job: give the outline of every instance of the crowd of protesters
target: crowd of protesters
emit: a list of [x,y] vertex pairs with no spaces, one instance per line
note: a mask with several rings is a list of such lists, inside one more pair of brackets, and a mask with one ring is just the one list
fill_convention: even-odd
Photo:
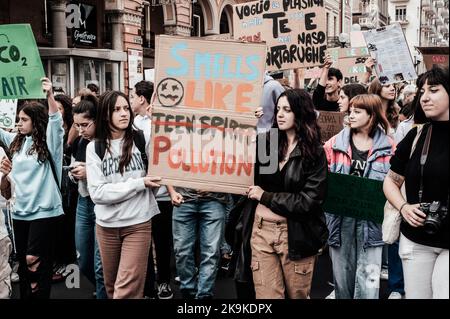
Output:
[[[449,198],[448,174],[449,84],[448,68],[436,67],[420,75],[416,83],[383,85],[372,73],[373,60],[367,60],[367,76],[362,83],[342,85],[343,76],[340,70],[332,67],[331,57],[327,56],[317,86],[312,94],[300,88],[289,88],[267,74],[264,79],[263,99],[255,114],[258,119],[258,137],[268,149],[277,138],[278,166],[269,174],[262,173],[265,165],[256,160],[254,185],[242,196],[196,189],[160,185],[161,179],[149,164],[153,83],[145,81],[137,82],[129,97],[119,91],[98,92],[98,87],[82,89],[75,98],[53,94],[51,81],[42,78],[42,88],[48,98],[44,101],[28,101],[19,108],[16,131],[0,130],[2,208],[5,213],[0,214],[0,297],[7,298],[11,295],[11,272],[17,262],[21,299],[45,299],[50,297],[52,281],[67,275],[64,265],[77,263],[84,276],[95,285],[96,298],[173,298],[170,265],[172,244],[182,297],[186,299],[209,299],[214,297],[214,287],[218,270],[225,262],[235,281],[238,299],[274,298],[309,299],[316,257],[328,250],[332,264],[334,291],[330,299],[378,299],[383,246],[381,225],[372,221],[332,214],[321,208],[326,198],[328,172],[351,175],[384,182],[385,197],[402,215],[400,240],[388,247],[389,284],[390,298],[449,298],[449,230],[447,210]],[[344,129],[323,144],[316,115],[320,111],[344,112]],[[272,128],[278,133],[274,138],[270,133]]]

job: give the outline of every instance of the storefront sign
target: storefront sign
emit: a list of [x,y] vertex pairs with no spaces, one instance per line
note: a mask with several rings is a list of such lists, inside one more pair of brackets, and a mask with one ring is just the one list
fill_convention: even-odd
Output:
[[15,124],[16,117],[17,105],[18,100],[16,99],[10,100],[6,99],[8,100],[0,100],[0,127],[3,128],[10,129],[14,128]]
[[128,86],[130,89],[134,88],[135,84],[140,81],[143,80],[144,73],[143,66],[143,55],[142,51],[138,50],[129,49],[128,52],[128,66],[129,82],[129,86]]
[[40,79],[45,76],[41,60],[31,28],[29,24],[12,24],[8,25],[0,25],[0,99],[39,99],[45,97],[41,87],[41,83]]
[[327,40],[326,33],[326,14],[323,0],[302,1],[298,0],[262,0],[233,5],[234,38],[248,42],[258,42],[265,41],[267,45],[267,56],[266,63],[268,71],[301,68],[321,65],[324,61]]
[[72,35],[72,40],[74,44],[77,44],[91,46],[96,46],[97,42],[97,23],[96,10],[95,6],[93,6],[76,2],[72,2],[66,6],[66,27],[71,31]]
[[209,40],[179,37],[157,36],[155,58],[155,97],[153,116],[151,154],[151,164],[157,174],[162,177],[162,184],[194,188],[204,190],[244,194],[248,186],[252,185],[256,146],[256,119],[252,113],[260,105],[263,83],[266,48],[264,44]]

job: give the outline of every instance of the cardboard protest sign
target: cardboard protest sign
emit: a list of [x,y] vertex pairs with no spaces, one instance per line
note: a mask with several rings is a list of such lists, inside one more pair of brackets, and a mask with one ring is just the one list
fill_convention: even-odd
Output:
[[193,38],[162,36],[156,36],[155,78],[156,96],[155,105],[170,107],[177,106],[200,109],[228,110],[243,113],[253,112],[260,105],[262,92],[265,61],[265,45],[258,43],[244,43],[225,41],[198,40]]
[[323,206],[324,211],[327,213],[343,216],[372,221],[381,224],[383,220],[384,212],[384,207],[386,200],[383,191],[383,181],[374,180],[350,175],[334,173],[328,173],[328,184],[327,197]]
[[336,112],[320,111],[318,118],[318,123],[321,130],[321,137],[323,142],[325,142],[338,133],[344,128],[344,121],[345,113],[341,112]]
[[232,112],[211,112],[195,109],[158,107],[153,111],[152,134],[152,142],[150,160],[150,165],[157,175],[163,177],[162,184],[205,190],[240,194],[244,194],[248,187],[254,183],[253,171],[254,167],[256,147],[256,138],[255,119],[251,116],[242,116]]
[[365,47],[360,47],[358,48],[333,48],[327,50],[331,56],[333,61],[333,67],[338,68],[342,72],[343,76],[343,84],[359,83],[362,77],[366,73],[365,62],[369,55],[369,50]]
[[4,100],[0,100],[0,127],[2,128],[11,129],[15,127],[16,114],[17,110],[17,104],[18,100],[17,99],[11,100],[6,100],[2,99]]
[[417,76],[408,45],[400,25],[397,23],[379,28],[366,31],[363,32],[370,55],[376,60],[375,70],[379,79],[382,84],[387,84],[417,79]]
[[30,25],[26,24],[11,24],[9,25],[0,25],[0,99],[24,99],[45,98],[41,85],[40,79],[45,76],[41,60]]
[[320,65],[324,63],[327,39],[326,34],[326,14],[323,0],[302,1],[298,0],[261,0],[235,5],[233,7],[233,26],[235,39],[253,42],[265,41],[267,45],[267,55],[266,64],[268,70],[290,69]]
[[205,40],[178,37],[158,36],[156,40],[155,73],[155,104],[153,115],[150,167],[154,174],[162,177],[162,184],[199,189],[209,191],[243,194],[253,182],[253,172],[256,148],[256,121],[254,110],[260,105],[263,83],[266,48],[264,44]]
[[321,73],[322,69],[316,66],[317,67],[307,68],[305,71],[304,78],[307,79],[311,79],[320,78]]

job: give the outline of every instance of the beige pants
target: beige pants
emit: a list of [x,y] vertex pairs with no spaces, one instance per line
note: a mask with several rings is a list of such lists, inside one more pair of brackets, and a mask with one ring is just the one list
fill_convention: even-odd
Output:
[[109,299],[139,299],[143,297],[149,250],[151,242],[151,221],[139,224],[125,227],[113,228],[108,228],[96,225],[96,233],[102,261],[104,281],[107,294]]
[[251,241],[252,253],[252,261],[251,265],[253,273],[253,277],[256,294],[256,299],[284,299],[287,291],[287,297],[293,299],[305,299],[309,298],[316,255],[295,261],[288,260],[288,240],[287,223],[270,221],[256,215],[254,223]]

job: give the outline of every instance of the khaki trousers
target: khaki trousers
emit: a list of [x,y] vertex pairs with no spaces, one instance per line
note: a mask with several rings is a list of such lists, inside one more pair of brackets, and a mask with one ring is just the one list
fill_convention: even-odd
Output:
[[139,299],[143,298],[149,250],[151,242],[151,221],[139,224],[125,227],[113,228],[109,228],[96,225],[96,232],[103,268],[104,281],[108,299]]
[[256,295],[256,299],[284,299],[286,296],[291,299],[305,299],[309,298],[315,261],[317,256],[313,256],[298,260],[292,262],[288,257],[288,236],[287,223],[266,220],[256,214],[254,222],[251,241],[252,253],[252,260],[251,265]]

